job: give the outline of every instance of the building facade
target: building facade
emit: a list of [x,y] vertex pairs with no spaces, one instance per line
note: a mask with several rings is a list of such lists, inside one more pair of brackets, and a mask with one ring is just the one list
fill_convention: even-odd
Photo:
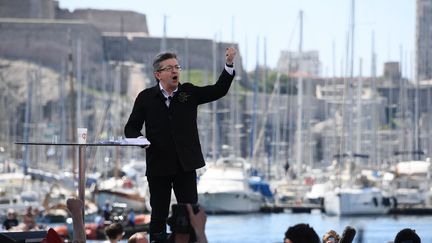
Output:
[[417,5],[416,28],[416,80],[425,80],[432,79],[432,0],[417,0]]
[[298,74],[303,74],[310,77],[319,77],[321,74],[321,63],[319,59],[319,55],[318,51],[293,52],[291,51],[282,51],[277,64],[277,69],[279,72],[288,73],[293,75]]

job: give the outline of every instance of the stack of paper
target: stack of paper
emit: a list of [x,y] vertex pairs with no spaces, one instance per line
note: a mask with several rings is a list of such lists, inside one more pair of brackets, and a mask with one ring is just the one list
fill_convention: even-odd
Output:
[[126,138],[122,140],[121,144],[134,145],[145,146],[150,145],[150,142],[145,138]]

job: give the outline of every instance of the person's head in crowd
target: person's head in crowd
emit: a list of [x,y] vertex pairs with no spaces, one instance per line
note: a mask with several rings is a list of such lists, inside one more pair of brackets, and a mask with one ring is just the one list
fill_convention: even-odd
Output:
[[296,225],[289,227],[285,233],[284,243],[320,243],[320,238],[313,228],[306,224],[301,223]]
[[128,239],[127,243],[148,243],[147,234],[144,232],[138,232],[134,234]]
[[11,207],[7,212],[6,218],[3,222],[3,228],[7,230],[12,229],[10,228],[14,227],[18,226],[19,222],[18,222],[16,213]]
[[119,241],[123,238],[124,233],[124,229],[122,225],[119,223],[112,223],[105,228],[105,233],[108,239],[111,243],[115,243]]
[[16,219],[17,217],[16,213],[14,209],[11,208],[7,210],[7,219]]
[[338,243],[340,239],[340,237],[337,233],[337,232],[333,230],[329,230],[327,233],[325,233],[322,239],[322,242],[325,243]]
[[26,212],[25,214],[29,216],[32,216],[33,215],[33,211],[32,206],[28,206],[30,207],[27,207]]
[[421,239],[420,238],[415,231],[415,230],[409,228],[405,228],[398,232],[394,240],[394,243],[421,243]]
[[25,214],[23,217],[23,230],[27,231],[30,230],[35,229],[36,227],[36,223],[35,219],[32,214]]

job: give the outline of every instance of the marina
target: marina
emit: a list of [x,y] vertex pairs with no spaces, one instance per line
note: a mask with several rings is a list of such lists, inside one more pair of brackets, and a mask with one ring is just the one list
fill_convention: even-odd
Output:
[[[222,211],[208,210],[208,227],[209,239],[213,238],[215,242],[226,242],[225,235],[230,231],[218,232],[221,222],[232,224],[240,231],[231,242],[239,242],[245,240],[252,242],[260,242],[264,241],[262,234],[258,237],[241,231],[244,226],[245,231],[252,232],[254,227],[258,230],[266,229],[265,221],[276,221],[269,231],[274,232],[286,230],[285,222],[299,222],[303,220],[312,224],[316,222],[315,228],[321,231],[325,230],[322,220],[330,222],[342,230],[345,223],[357,228],[366,227],[364,221],[374,220],[380,223],[391,222],[398,224],[405,219],[409,220],[409,224],[418,222],[420,226],[425,224],[432,213],[432,209],[426,206],[410,206],[404,205],[390,208],[383,213],[373,212],[364,212],[350,213],[345,216],[338,215],[333,212],[327,212],[323,205],[297,202],[283,204],[271,203],[262,200],[261,206],[252,211],[244,211],[248,207],[241,207],[236,211]],[[25,211],[28,206],[42,209],[36,221],[40,227],[53,227],[67,239],[70,230],[68,225],[70,213],[57,205],[44,210],[43,206],[36,206],[29,204],[22,208],[9,204],[5,208],[13,208],[17,211]],[[99,229],[104,205],[98,205],[99,210],[86,211],[86,229],[90,232],[87,236],[89,240],[96,242],[104,239],[103,230]],[[126,222],[128,211],[133,204],[129,204],[114,200],[108,200],[104,197],[102,201],[112,203],[111,220]],[[138,231],[144,231],[148,230],[149,213],[137,211],[135,221],[137,225],[132,228],[125,227],[127,237]],[[385,236],[390,237],[395,229],[386,229],[387,234],[379,235],[371,229],[362,229],[366,242],[374,242],[378,239],[384,239]],[[60,202],[70,196],[61,194],[57,185],[56,190],[45,191],[54,200]],[[48,187],[43,180],[29,180],[29,186],[33,185],[41,188]],[[363,206],[374,203],[374,200],[361,197],[356,200],[370,200]],[[222,206],[227,200],[227,198],[214,205]],[[255,226],[248,225],[250,221],[255,221]],[[275,240],[266,242],[277,242],[276,237],[270,237]],[[426,238],[432,235],[423,232]],[[231,210],[237,208],[226,206]],[[206,203],[203,198],[199,201]],[[229,179],[230,177],[225,176],[222,178]],[[211,209],[211,204],[206,206]],[[7,182],[14,182],[8,179]],[[212,188],[222,188],[213,186]],[[239,205],[247,205],[243,203]],[[279,229],[276,225],[280,225]]]

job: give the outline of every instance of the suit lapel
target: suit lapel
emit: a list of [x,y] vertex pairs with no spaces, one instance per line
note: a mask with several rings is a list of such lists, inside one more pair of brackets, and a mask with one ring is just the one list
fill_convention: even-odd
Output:
[[170,103],[169,109],[172,109],[174,105],[175,107],[177,104],[178,99],[178,95],[181,91],[182,90],[182,86],[181,83],[179,83],[177,91],[176,91],[171,100]]
[[162,106],[166,109],[169,108],[166,106],[165,99],[165,98],[161,91],[158,82],[156,85],[151,88],[151,92],[154,100],[156,103],[161,105]]

